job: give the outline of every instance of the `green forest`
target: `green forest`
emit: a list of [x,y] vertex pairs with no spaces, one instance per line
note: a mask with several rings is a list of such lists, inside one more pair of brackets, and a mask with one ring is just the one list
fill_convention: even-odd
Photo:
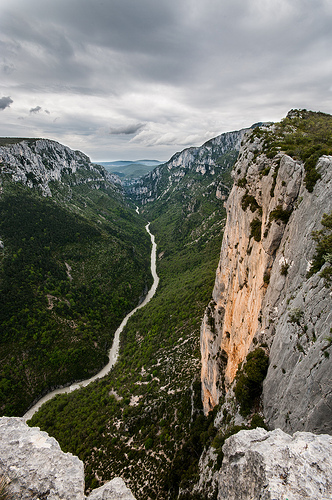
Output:
[[133,308],[152,280],[149,272],[150,242],[142,221],[133,210],[111,192],[94,191],[85,186],[79,188],[70,203],[66,202],[60,194],[53,199],[40,196],[36,190],[32,190],[19,184],[5,183],[0,201],[0,231],[3,247],[0,251],[0,357],[1,364],[0,407],[2,416],[22,415],[36,399],[52,388],[87,378],[97,372],[108,360],[107,352],[112,342],[114,332],[127,312]]

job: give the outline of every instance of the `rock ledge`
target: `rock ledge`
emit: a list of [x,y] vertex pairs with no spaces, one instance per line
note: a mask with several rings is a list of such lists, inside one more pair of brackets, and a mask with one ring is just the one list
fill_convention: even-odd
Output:
[[121,478],[116,478],[93,491],[87,498],[84,494],[84,471],[83,464],[79,458],[69,453],[62,452],[57,441],[39,428],[30,428],[22,418],[10,417],[1,417],[0,422],[0,475],[7,477],[10,481],[9,488],[14,497],[23,500],[110,500],[136,500]]
[[259,499],[264,500],[294,500],[313,499],[327,500],[332,498],[332,437],[328,435],[317,435],[306,432],[296,432],[292,437],[279,429],[269,432],[260,428],[247,431],[241,431],[227,439],[223,448],[224,457],[222,466],[218,476],[218,499],[237,500]]

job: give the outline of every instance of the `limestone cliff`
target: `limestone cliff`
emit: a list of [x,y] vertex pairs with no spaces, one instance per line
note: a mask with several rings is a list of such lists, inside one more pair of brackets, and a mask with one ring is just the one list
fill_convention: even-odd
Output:
[[[316,436],[310,433],[296,433],[292,437],[279,430],[268,432],[261,429],[242,431],[226,440],[223,449],[222,465],[219,471],[214,470],[209,480],[214,484],[218,492],[215,498],[229,500],[260,498],[267,500],[289,498],[294,500],[313,499],[327,500],[332,495],[332,437],[327,435]],[[19,498],[23,500],[43,499],[56,500],[136,500],[121,478],[117,477],[94,490],[86,497],[84,493],[84,475],[83,464],[74,454],[62,452],[56,440],[36,427],[29,428],[21,418],[1,417],[0,422],[0,476],[7,484],[7,498]],[[201,479],[195,490],[204,492],[202,498],[210,498],[203,486],[207,481],[206,475],[211,471],[205,462],[214,460],[214,451],[210,451],[200,462]]]
[[177,191],[182,193],[190,192],[194,180],[208,178],[215,183],[216,192],[219,193],[221,187],[216,180],[218,176],[223,171],[233,164],[237,156],[245,130],[224,133],[208,141],[199,147],[191,147],[175,154],[168,162],[157,167],[142,178],[127,182],[125,188],[131,198],[138,203],[143,205],[161,198],[165,200],[172,192]]
[[3,180],[7,177],[16,182],[21,182],[31,187],[38,187],[44,196],[52,196],[52,192],[51,187],[54,182],[60,183],[64,181],[72,185],[84,184],[88,183],[98,189],[100,185],[113,184],[120,181],[118,177],[107,172],[104,168],[99,165],[92,164],[90,160],[86,155],[79,151],[74,151],[58,142],[46,139],[4,139],[0,140],[0,175]]
[[206,413],[213,408],[230,387],[239,365],[256,345],[262,345],[271,357],[263,393],[265,416],[272,429],[277,426],[288,431],[302,430],[332,433],[332,420],[331,365],[328,355],[332,309],[331,293],[318,273],[306,278],[315,247],[312,231],[320,229],[322,216],[332,210],[331,182],[332,170],[332,157],[324,155],[320,157],[316,166],[317,182],[309,188],[304,162],[287,155],[280,147],[272,152],[266,149],[267,138],[270,142],[279,131],[274,124],[262,126],[258,131],[249,131],[244,138],[237,162],[234,168],[234,185],[227,203],[227,221],[212,299],[206,311],[201,329],[202,381],[203,404]]

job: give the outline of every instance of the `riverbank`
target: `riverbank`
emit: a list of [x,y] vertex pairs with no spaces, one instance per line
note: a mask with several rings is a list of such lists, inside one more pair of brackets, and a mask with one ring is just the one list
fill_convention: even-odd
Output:
[[145,298],[142,302],[126,315],[115,333],[112,346],[109,352],[109,361],[100,372],[90,378],[68,386],[56,389],[47,394],[43,397],[24,414],[23,418],[27,420],[31,419],[34,414],[38,411],[43,404],[59,394],[67,394],[81,388],[85,387],[95,380],[100,379],[107,375],[113,367],[117,361],[119,356],[120,336],[130,317],[147,304],[156,292],[159,282],[159,278],[156,269],[156,254],[157,246],[155,240],[155,236],[151,233],[149,228],[150,224],[149,222],[145,227],[151,239],[152,246],[151,255],[151,273],[153,277],[153,283]]

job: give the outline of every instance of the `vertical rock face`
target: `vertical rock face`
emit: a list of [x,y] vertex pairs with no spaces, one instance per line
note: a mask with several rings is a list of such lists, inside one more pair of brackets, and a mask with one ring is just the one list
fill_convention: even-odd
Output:
[[[329,336],[332,310],[331,295],[318,275],[306,278],[309,263],[314,252],[315,243],[312,238],[312,231],[322,228],[320,222],[324,213],[332,210],[331,182],[332,156],[321,156],[316,168],[321,177],[310,194],[304,186],[305,169],[303,164],[280,152],[271,158],[262,153],[262,141],[250,131],[245,136],[234,171],[234,185],[227,203],[227,221],[212,299],[206,311],[201,329],[202,381],[203,404],[206,413],[214,407],[233,381],[239,365],[257,343],[270,348],[270,365],[264,387],[264,403],[266,416],[271,427],[278,426],[289,431],[300,430],[331,432],[331,389],[327,386],[332,377],[328,354],[324,354],[327,343],[324,339]],[[292,310],[299,311],[300,319],[292,323]],[[271,132],[275,126],[271,125],[265,128]]]
[[[315,243],[312,238],[312,231],[322,228],[320,222],[324,213],[330,213],[332,209],[332,157],[322,157],[318,163],[317,169],[322,176],[312,193],[308,193],[302,185],[298,196],[299,203],[288,223],[278,250],[269,286],[263,302],[264,317],[263,334],[272,341],[270,352],[270,363],[263,391],[264,412],[271,428],[279,427],[288,432],[302,430],[320,433],[332,433],[332,381],[331,346],[332,304],[331,288],[324,286],[324,281],[317,273],[308,279],[306,277],[314,251]],[[281,272],[287,265],[287,275]]]

